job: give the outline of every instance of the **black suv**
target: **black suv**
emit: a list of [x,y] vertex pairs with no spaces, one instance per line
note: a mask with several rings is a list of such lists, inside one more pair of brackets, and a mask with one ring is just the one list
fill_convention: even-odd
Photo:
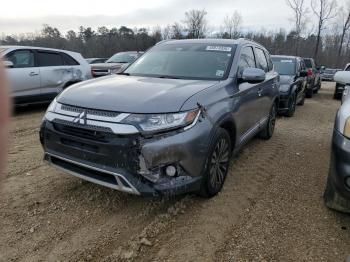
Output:
[[321,87],[321,77],[320,73],[319,68],[316,67],[316,64],[313,58],[303,58],[307,70],[308,82],[308,87],[306,91],[306,97],[308,98],[312,98],[313,94],[319,93],[318,92]]
[[292,117],[294,114],[296,109],[296,105],[303,105],[305,100],[305,93],[307,86],[307,74],[305,66],[303,59],[299,57],[289,56],[281,56],[271,56],[272,61],[274,65],[275,69],[280,75],[280,84],[279,93],[280,91],[279,107],[278,112],[288,117]]
[[108,187],[130,193],[147,196],[174,195],[189,192],[197,192],[201,195],[208,197],[214,196],[221,190],[228,172],[231,154],[236,152],[253,137],[257,135],[264,139],[269,139],[273,134],[275,125],[279,91],[278,73],[274,71],[268,51],[262,46],[254,42],[246,40],[199,39],[197,40],[177,40],[162,42],[152,48],[120,74],[88,81],[72,86],[61,93],[49,107],[42,123],[40,135],[45,154],[44,159],[52,165],[74,176]]

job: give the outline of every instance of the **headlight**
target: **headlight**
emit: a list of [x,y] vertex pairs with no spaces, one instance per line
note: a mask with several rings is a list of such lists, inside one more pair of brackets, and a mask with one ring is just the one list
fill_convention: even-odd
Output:
[[55,112],[56,107],[58,103],[57,104],[56,97],[51,103],[47,109],[46,113],[47,112]]
[[51,103],[47,109],[43,119],[42,120],[43,122],[46,118],[46,116],[48,112],[55,112],[55,110],[58,104],[55,98]]
[[161,131],[180,128],[185,128],[187,129],[191,127],[196,123],[198,119],[200,114],[200,110],[198,108],[197,110],[179,113],[159,114],[133,114],[123,120],[123,123],[128,124],[134,125],[140,127],[144,131],[148,132],[155,131]]
[[346,121],[344,129],[344,136],[348,137],[349,139],[350,137],[350,116]]
[[290,87],[289,85],[280,85],[279,91],[280,90],[282,92],[288,92]]
[[117,74],[120,70],[120,68],[115,68],[110,70],[110,74]]

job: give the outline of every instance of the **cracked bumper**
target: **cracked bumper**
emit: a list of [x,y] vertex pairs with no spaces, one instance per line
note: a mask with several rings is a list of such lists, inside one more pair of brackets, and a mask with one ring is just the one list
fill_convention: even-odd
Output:
[[346,180],[350,178],[350,139],[345,137],[335,129],[333,134],[332,149],[332,155],[331,159],[329,177],[334,185],[338,193],[344,197],[350,200],[350,187],[346,185]]
[[[127,136],[120,136],[113,134],[92,133],[88,135],[96,135],[99,139],[91,139],[81,129],[74,132],[67,132],[58,125],[48,121],[44,121],[40,131],[40,139],[44,148],[44,159],[53,166],[67,173],[94,183],[125,192],[138,195],[151,196],[176,195],[199,190],[201,183],[201,175],[206,159],[211,127],[209,121],[202,120],[189,130],[181,132],[175,132],[145,138],[138,134]],[[177,169],[177,176],[173,177],[166,176],[164,168],[169,165],[174,165]]]

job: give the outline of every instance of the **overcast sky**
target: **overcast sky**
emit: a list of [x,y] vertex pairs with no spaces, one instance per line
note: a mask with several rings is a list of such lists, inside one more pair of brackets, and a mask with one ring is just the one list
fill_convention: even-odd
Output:
[[[243,15],[243,27],[248,30],[259,30],[264,27],[267,30],[277,30],[282,27],[288,29],[292,27],[290,19],[292,15],[284,0],[105,0],[101,1],[73,0],[62,0],[58,1],[40,0],[35,0],[31,1],[25,0],[5,0],[1,2],[0,17],[0,33],[11,34],[34,32],[38,32],[44,23],[59,28],[63,33],[71,29],[76,30],[80,26],[96,28],[103,25],[109,27],[125,25],[129,27],[152,27],[157,25],[164,26],[174,22],[183,20],[185,11],[192,9],[205,9],[208,13],[207,18],[209,25],[218,28],[222,22],[225,15],[237,10]],[[338,0],[339,5],[348,0]]]

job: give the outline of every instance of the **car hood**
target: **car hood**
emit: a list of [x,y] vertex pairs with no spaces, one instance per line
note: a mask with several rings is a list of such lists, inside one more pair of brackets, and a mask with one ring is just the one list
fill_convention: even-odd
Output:
[[294,74],[293,76],[289,75],[280,75],[280,85],[289,85],[293,83],[294,81]]
[[93,69],[111,69],[120,68],[124,65],[126,64],[124,63],[95,63],[97,64],[92,64],[91,67]]
[[161,113],[178,112],[187,99],[197,93],[218,83],[218,81],[194,80],[166,79],[143,77],[116,75],[118,76],[109,76],[93,80],[83,82],[73,85],[61,93],[57,99],[57,102],[80,107],[128,113]]

